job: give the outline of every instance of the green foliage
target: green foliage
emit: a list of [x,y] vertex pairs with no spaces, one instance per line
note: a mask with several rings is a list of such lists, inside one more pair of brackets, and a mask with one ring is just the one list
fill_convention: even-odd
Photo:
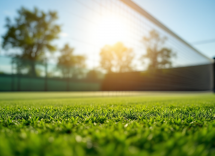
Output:
[[167,38],[166,37],[162,38],[160,36],[158,32],[154,30],[152,30],[151,32],[150,30],[150,35],[148,37],[144,37],[143,40],[144,45],[145,43],[146,49],[146,54],[141,57],[143,64],[145,64],[145,59],[149,60],[150,61],[148,67],[148,69],[152,69],[167,68],[172,66],[172,62],[171,59],[175,57],[176,57],[176,53],[175,53],[170,49],[165,47],[165,42]]
[[54,52],[57,48],[51,42],[56,39],[57,39],[60,32],[60,26],[54,22],[58,19],[57,12],[52,11],[46,12],[41,11],[36,8],[32,11],[23,7],[18,10],[18,14],[13,23],[10,18],[6,18],[6,23],[5,28],[6,26],[7,31],[3,36],[3,41],[2,48],[9,49],[14,48],[22,53],[20,54],[15,54],[16,64],[21,67],[26,67],[26,62],[22,60],[30,60],[32,64],[28,64],[29,68],[29,74],[35,76],[36,74],[35,61],[43,61],[46,51],[50,52]]
[[[165,156],[170,155],[188,155],[192,156],[215,155],[214,147],[215,131],[215,104],[213,95],[202,94],[192,95],[151,96],[135,97],[71,98],[69,93],[60,97],[60,95],[55,93],[50,94],[46,97],[43,93],[36,95],[24,93],[16,95],[17,94],[1,94],[0,109],[0,155],[39,155],[63,155],[67,156],[72,155],[76,156],[89,155],[129,155],[161,155]],[[6,97],[16,98],[9,100]],[[22,97],[30,98],[21,100]]]
[[132,64],[132,63],[134,56],[133,50],[131,48],[127,48],[123,43],[119,42],[113,45],[114,46],[108,45],[104,46],[101,50],[100,54],[101,58],[100,64],[102,68],[108,72],[126,72],[131,71],[135,68],[134,67]]
[[68,44],[64,44],[66,45],[60,50],[61,54],[58,58],[58,68],[62,73],[63,77],[68,78],[74,77],[78,77],[82,75],[82,72],[86,65],[85,63],[86,59],[86,57],[82,55],[74,55],[74,48],[71,48]]

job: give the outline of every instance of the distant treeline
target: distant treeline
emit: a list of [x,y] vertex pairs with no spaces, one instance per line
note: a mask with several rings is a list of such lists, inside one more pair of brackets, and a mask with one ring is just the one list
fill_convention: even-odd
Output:
[[[60,55],[57,59],[57,69],[61,74],[65,78],[70,77],[81,76],[84,68],[87,68],[86,61],[88,56],[79,55],[75,55],[74,52],[75,48],[71,47],[67,42],[62,48],[59,48],[53,44],[53,41],[58,39],[61,31],[61,25],[57,24],[58,17],[58,13],[55,11],[51,11],[45,12],[36,8],[32,10],[22,7],[17,12],[18,14],[14,20],[8,17],[6,19],[6,33],[2,37],[2,46],[5,51],[13,49],[17,49],[22,53],[9,53],[7,54],[13,57],[13,62],[15,65],[16,73],[21,74],[24,69],[25,73],[31,76],[39,76],[40,72],[38,71],[36,62],[40,62],[42,64],[46,64],[47,57],[47,53],[52,54],[57,51],[60,51]],[[101,49],[100,54],[100,64],[96,69],[107,73],[118,72],[126,72],[135,71],[136,67],[133,65],[135,54],[133,49],[128,47],[122,43],[120,42],[113,45],[106,45]],[[171,58],[176,57],[176,54],[170,49],[164,46],[166,39],[165,37],[161,37],[155,30],[151,30],[148,36],[143,36],[142,42],[146,48],[146,54],[141,55],[140,61],[144,64],[148,63],[148,69],[151,70],[163,68],[167,68],[172,66],[172,62]],[[95,73],[91,72],[91,76]]]

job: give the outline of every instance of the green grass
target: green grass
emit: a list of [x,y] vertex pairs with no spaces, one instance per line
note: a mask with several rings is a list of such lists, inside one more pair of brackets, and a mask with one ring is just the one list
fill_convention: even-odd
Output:
[[64,156],[99,155],[109,156],[129,155],[166,155],[175,156],[180,155],[184,156],[189,155],[195,156],[204,155],[215,155],[215,95],[207,93],[195,94],[146,93],[141,96],[105,97],[90,97],[84,98],[85,94],[75,93],[76,95],[69,93],[0,93],[0,156],[20,155],[21,156],[29,155],[34,156]]

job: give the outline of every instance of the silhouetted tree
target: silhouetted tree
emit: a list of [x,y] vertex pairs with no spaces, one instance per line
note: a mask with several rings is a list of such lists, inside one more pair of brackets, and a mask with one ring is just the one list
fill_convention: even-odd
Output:
[[[57,39],[60,31],[60,26],[54,22],[58,19],[57,12],[53,11],[50,11],[46,13],[35,8],[31,11],[23,7],[18,10],[18,15],[15,19],[13,23],[11,19],[7,17],[5,26],[7,30],[6,34],[2,36],[3,40],[2,48],[7,49],[13,48],[18,49],[22,52],[19,54],[13,55],[15,59],[14,59],[17,64],[21,67],[23,66],[28,68],[30,76],[31,75],[36,77],[35,61],[43,61],[45,57],[45,53],[46,51],[50,52],[54,52],[57,47],[50,43],[55,39]],[[27,59],[29,61],[23,61]]]
[[172,65],[172,63],[171,58],[176,57],[176,55],[171,49],[164,47],[163,47],[167,38],[165,37],[162,38],[155,30],[151,30],[149,35],[148,37],[144,37],[143,39],[143,43],[144,43],[147,49],[146,54],[141,57],[142,62],[145,64],[145,59],[148,59],[150,62],[148,66],[148,69],[154,69],[171,67]]
[[134,68],[132,64],[132,63],[134,56],[133,50],[131,48],[127,48],[123,43],[119,42],[113,45],[114,46],[109,45],[105,45],[101,50],[100,54],[101,58],[100,64],[102,68],[106,70],[108,72],[125,72],[132,71]]
[[83,73],[83,69],[86,67],[85,60],[86,62],[86,57],[81,55],[74,55],[74,48],[71,48],[68,44],[64,44],[66,45],[60,50],[61,54],[58,59],[58,67],[61,71],[62,74],[64,78],[67,78],[71,77],[76,78],[80,77]]

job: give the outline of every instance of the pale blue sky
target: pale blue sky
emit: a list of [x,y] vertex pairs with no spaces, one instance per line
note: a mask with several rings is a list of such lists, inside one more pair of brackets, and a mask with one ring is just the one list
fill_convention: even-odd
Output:
[[[215,38],[215,2],[214,0],[133,0],[137,3],[143,8],[153,15],[156,18],[181,37],[191,44],[197,41],[206,40]],[[33,8],[35,6],[43,10],[54,10],[58,11],[60,17],[58,23],[63,24],[63,33],[70,29],[69,28],[73,27],[73,22],[69,25],[65,25],[64,23],[68,22],[73,15],[69,13],[75,13],[77,8],[71,6],[74,6],[76,2],[73,0],[39,0],[35,1],[23,0],[0,0],[0,35],[4,34],[5,30],[3,27],[5,23],[5,17],[8,16],[13,17],[16,15],[16,11],[22,6],[29,8]],[[194,45],[196,48],[206,55],[210,57],[215,56],[215,42],[213,43],[198,45]],[[68,41],[62,37],[60,44]],[[0,38],[0,43],[2,40]],[[74,42],[74,46],[76,45]]]
[[[133,0],[137,3],[143,8],[173,31],[189,43],[194,43],[197,41],[215,39],[215,0]],[[210,57],[215,57],[215,42],[211,43],[198,45],[192,45],[206,55]]]

